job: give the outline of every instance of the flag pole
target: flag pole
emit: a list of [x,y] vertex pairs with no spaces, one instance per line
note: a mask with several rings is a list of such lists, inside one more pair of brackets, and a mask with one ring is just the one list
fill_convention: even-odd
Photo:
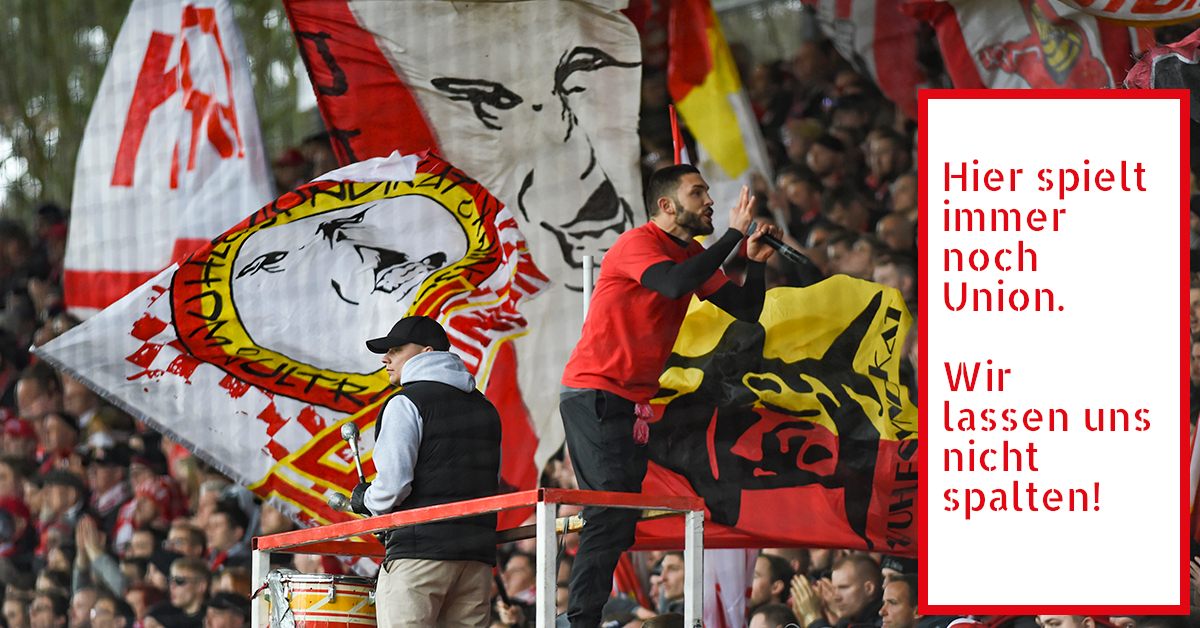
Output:
[[678,165],[682,163],[682,157],[683,143],[681,133],[679,128],[677,112],[675,107],[672,103],[669,108],[672,135],[674,151],[674,164]]
[[585,255],[582,257],[583,267],[583,314],[585,319],[589,309],[594,281],[594,258],[590,255]]

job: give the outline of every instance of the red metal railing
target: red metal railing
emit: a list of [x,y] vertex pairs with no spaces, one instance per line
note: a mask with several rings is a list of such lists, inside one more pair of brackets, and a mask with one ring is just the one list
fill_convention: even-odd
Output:
[[[566,524],[558,525],[555,513],[558,504],[614,507],[643,509],[650,517],[685,516],[685,626],[699,628],[702,609],[701,595],[704,504],[701,498],[543,488],[428,507],[255,538],[253,544],[253,576],[255,590],[265,584],[271,552],[291,552],[351,556],[383,557],[383,547],[372,538],[367,542],[345,540],[384,531],[429,522],[535,506],[536,514],[534,529],[537,542],[536,559],[537,601],[535,617],[537,628],[549,628],[554,625],[555,611],[557,528],[559,533],[566,529]],[[262,602],[252,605],[252,627],[264,627]],[[513,529],[505,531],[509,538],[527,538],[531,535],[512,535]]]

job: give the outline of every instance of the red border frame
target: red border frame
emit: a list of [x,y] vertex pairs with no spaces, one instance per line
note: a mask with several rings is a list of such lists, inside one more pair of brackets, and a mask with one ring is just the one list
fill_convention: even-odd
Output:
[[[1189,280],[1190,124],[1190,96],[1188,90],[1010,90],[959,89],[955,90],[921,90],[919,97],[919,172],[928,174],[928,102],[932,99],[976,100],[1047,99],[1134,99],[1177,100],[1180,104],[1180,158],[1181,172],[1179,245],[1180,249],[1180,377],[1178,384],[1182,407],[1189,407]],[[952,614],[1017,615],[1050,614],[1093,615],[1128,614],[1185,614],[1189,612],[1190,471],[1189,422],[1180,421],[1180,601],[1179,605],[1085,606],[978,605],[972,606],[930,605],[928,601],[928,510],[933,502],[928,493],[928,458],[926,448],[922,447],[919,453],[920,500],[923,505],[918,525],[919,612],[924,615]],[[919,178],[919,242],[928,243],[928,185],[925,175]],[[923,315],[919,320],[919,381],[928,382],[928,319]],[[931,306],[928,275],[929,253],[923,245],[919,250],[919,284],[923,310]],[[919,408],[929,409],[928,385],[919,390]],[[928,420],[919,422],[919,439],[926,443]],[[1113,574],[1097,574],[1097,577],[1108,577]]]

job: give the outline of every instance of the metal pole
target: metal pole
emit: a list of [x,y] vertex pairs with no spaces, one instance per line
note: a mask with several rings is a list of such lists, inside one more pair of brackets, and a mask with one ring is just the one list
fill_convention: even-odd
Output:
[[584,304],[583,311],[585,319],[589,308],[593,286],[593,270],[594,258],[590,255],[586,255],[582,257],[583,267],[583,294]]
[[536,504],[536,595],[535,628],[554,628],[556,613],[557,564],[556,503],[540,501]]
[[[252,586],[255,591],[265,584],[267,575],[269,569],[270,551],[261,551],[256,548],[252,552],[251,566],[252,570]],[[251,600],[251,628],[261,628],[267,625],[270,615],[265,613],[266,595],[260,595]]]
[[684,624],[685,628],[702,628],[703,606],[703,553],[704,511],[689,511],[685,516],[685,532],[684,566],[685,574]]

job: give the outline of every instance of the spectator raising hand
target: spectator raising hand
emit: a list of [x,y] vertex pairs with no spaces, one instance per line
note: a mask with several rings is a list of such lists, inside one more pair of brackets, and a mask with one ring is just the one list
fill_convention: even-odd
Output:
[[105,552],[103,535],[99,530],[94,520],[90,517],[82,517],[76,526],[76,542],[77,546],[76,567],[83,569],[88,569],[94,559]]
[[[818,620],[826,617],[825,605],[822,599],[804,574],[798,574],[791,580],[791,607],[802,627],[809,626]],[[818,579],[818,588],[822,581]]]

